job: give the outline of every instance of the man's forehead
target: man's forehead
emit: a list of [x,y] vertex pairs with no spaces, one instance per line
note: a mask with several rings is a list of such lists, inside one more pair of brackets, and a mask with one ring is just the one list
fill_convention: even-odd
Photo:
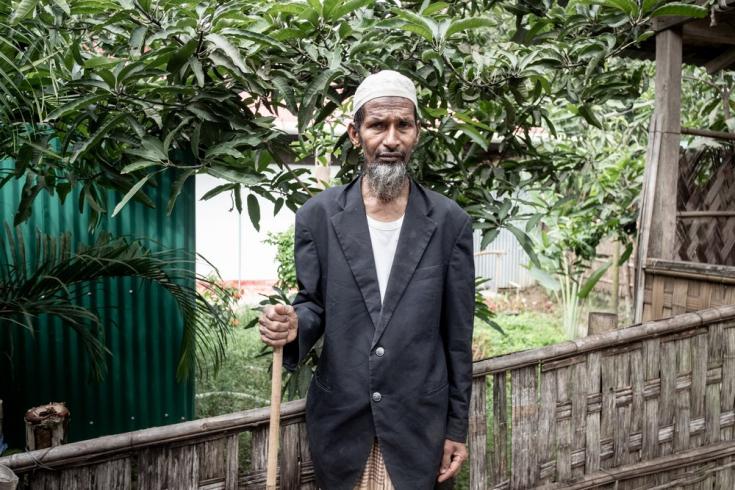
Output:
[[390,114],[410,116],[413,118],[414,114],[414,105],[412,101],[406,98],[394,96],[386,96],[373,99],[367,102],[363,105],[366,118],[373,116],[381,116]]

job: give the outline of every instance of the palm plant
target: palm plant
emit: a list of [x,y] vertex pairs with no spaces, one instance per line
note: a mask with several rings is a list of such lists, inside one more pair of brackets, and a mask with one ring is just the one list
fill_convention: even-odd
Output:
[[[233,308],[216,307],[197,290],[191,268],[193,261],[178,250],[151,251],[139,240],[112,237],[102,233],[93,245],[72,247],[71,235],[50,236],[37,231],[35,235],[35,255],[30,254],[22,234],[5,223],[5,233],[0,240],[0,325],[21,327],[34,332],[34,320],[43,314],[61,318],[64,326],[72,329],[77,333],[86,352],[89,356],[92,376],[100,381],[106,372],[106,358],[109,353],[100,334],[102,325],[101,319],[94,310],[80,305],[78,298],[94,289],[100,280],[110,278],[133,277],[158,284],[173,297],[183,318],[184,328],[177,369],[177,378],[184,380],[195,368],[201,373],[210,367],[217,371],[224,356]],[[215,294],[224,302],[231,305],[232,298],[218,284],[201,277],[196,277],[208,289],[208,295]]]

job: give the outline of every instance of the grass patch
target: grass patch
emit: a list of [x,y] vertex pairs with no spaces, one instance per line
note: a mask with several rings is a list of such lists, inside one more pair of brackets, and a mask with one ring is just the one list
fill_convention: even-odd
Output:
[[505,333],[504,335],[496,331],[483,322],[476,320],[473,337],[474,359],[476,360],[553,344],[566,340],[562,327],[560,318],[556,314],[528,311],[515,315],[500,313],[495,317],[495,321],[501,326]]
[[[245,329],[237,326],[229,337],[225,360],[216,376],[210,376],[196,380],[196,399],[195,408],[197,417],[201,418],[267,406],[270,402],[270,371],[271,355],[259,356],[263,346],[257,328]],[[240,316],[240,326],[245,324],[257,313],[246,308]]]

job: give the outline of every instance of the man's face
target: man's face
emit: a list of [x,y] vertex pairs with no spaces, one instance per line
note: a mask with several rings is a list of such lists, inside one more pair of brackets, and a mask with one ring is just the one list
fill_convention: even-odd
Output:
[[388,164],[407,163],[419,138],[419,128],[415,116],[415,109],[411,100],[401,97],[379,97],[369,101],[363,105],[364,119],[358,131],[352,122],[348,125],[348,133],[353,145],[363,148],[366,164],[381,163]]

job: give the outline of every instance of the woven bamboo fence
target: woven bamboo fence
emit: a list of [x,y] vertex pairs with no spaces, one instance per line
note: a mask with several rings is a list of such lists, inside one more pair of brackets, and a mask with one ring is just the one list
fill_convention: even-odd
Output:
[[[699,311],[572,341],[476,362],[470,411],[469,466],[471,489],[569,489],[735,488],[735,439],[735,306]],[[92,488],[107,489],[207,489],[264,488],[268,409],[264,408],[73,443],[45,450],[18,454],[0,459],[20,475],[28,489]],[[284,489],[315,489],[313,472],[306,443],[303,413],[304,400],[283,404],[279,486]],[[251,464],[240,466],[240,446],[242,433],[250,433]]]
[[725,265],[735,265],[735,153],[731,146],[723,147],[714,147],[709,146],[694,150],[682,150],[680,156],[677,194],[676,245],[678,256],[681,260],[702,263]]

